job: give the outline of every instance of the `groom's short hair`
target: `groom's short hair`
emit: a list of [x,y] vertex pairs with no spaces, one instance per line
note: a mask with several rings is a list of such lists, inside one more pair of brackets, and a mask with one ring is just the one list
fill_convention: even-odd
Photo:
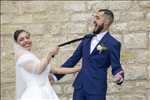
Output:
[[106,16],[110,21],[110,24],[113,23],[114,19],[114,15],[112,11],[108,9],[101,9],[97,11],[100,12],[104,12],[104,16],[105,14]]

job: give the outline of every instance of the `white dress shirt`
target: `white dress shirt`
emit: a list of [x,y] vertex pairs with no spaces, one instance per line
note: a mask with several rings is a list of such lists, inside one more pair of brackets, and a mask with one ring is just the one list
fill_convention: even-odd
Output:
[[90,55],[92,53],[94,49],[97,45],[107,32],[107,31],[100,33],[93,37],[91,41],[90,51]]

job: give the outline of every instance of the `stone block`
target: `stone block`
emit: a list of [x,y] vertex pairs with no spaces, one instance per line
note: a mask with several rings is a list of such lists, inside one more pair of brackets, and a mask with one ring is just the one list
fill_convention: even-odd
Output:
[[116,10],[128,10],[130,7],[131,1],[112,1],[114,2],[109,1],[109,9]]
[[5,84],[3,83],[15,82],[15,59],[13,51],[14,52],[12,41],[13,38],[6,36],[4,38],[3,36],[1,43],[2,43],[1,48],[1,83]]
[[65,23],[63,27],[62,25],[62,31],[66,33],[72,34],[85,33],[87,32],[87,25],[84,23],[66,23],[66,25]]
[[13,14],[8,14],[10,15],[6,14],[1,14],[1,24],[11,24],[12,20],[14,16]]
[[69,99],[65,96],[64,96],[59,97],[63,100],[67,100]]
[[47,9],[48,5],[47,4],[51,2],[45,1],[23,1],[21,2],[22,4],[21,3],[22,10],[21,8],[22,11],[20,12],[25,13],[34,13],[45,12]]
[[116,85],[116,83],[114,82],[108,82],[108,93],[107,91],[108,95],[111,94],[115,93],[116,94],[132,93],[145,93],[145,91],[149,88],[149,84],[146,80],[134,81],[127,81],[125,80],[123,84],[120,86]]
[[108,82],[108,88],[107,93],[110,94],[115,93],[119,93],[120,89],[120,87],[115,84],[117,83],[113,82]]
[[[48,22],[64,22],[69,21],[70,15],[70,13],[69,12],[57,11],[55,12],[48,12]],[[61,9],[61,8],[60,7],[60,9]]]
[[147,30],[148,30],[149,26],[150,26],[149,21],[143,20],[145,21],[129,21],[127,24],[128,28],[127,26],[127,30],[130,32],[128,33],[133,32],[141,32]]
[[145,80],[141,80],[139,81],[123,81],[125,82],[121,85],[123,86],[120,86],[119,93],[122,93],[124,96],[124,93],[129,93],[130,94],[135,93],[139,94],[137,93],[144,94],[147,89],[149,85],[147,81]]
[[33,35],[37,35],[44,34],[45,33],[45,29],[46,25],[42,23],[43,24],[39,23],[40,24],[36,23],[33,23],[29,24],[24,24],[23,27],[24,25],[23,29],[27,30],[29,32]]
[[146,98],[144,94],[124,94],[126,95],[122,95],[121,100],[146,100]]
[[116,21],[125,22],[130,21],[134,21],[132,20],[137,21],[139,21],[144,19],[145,13],[144,11],[132,11],[128,12],[123,12],[125,13],[119,12],[119,14],[115,13],[117,15],[115,17]]
[[91,18],[92,14],[86,13],[75,13],[77,14],[73,14],[71,17],[71,21],[75,22],[79,22],[83,21],[88,22],[89,19]]
[[147,79],[147,76],[146,65],[141,64],[137,65],[135,64],[133,65],[128,65],[124,66],[125,70],[124,68],[125,72],[125,80],[142,80]]
[[15,100],[16,98],[15,88],[16,90],[15,85],[16,84],[9,82],[11,83],[5,84],[7,83],[1,84],[1,100]]
[[106,96],[106,100],[121,100],[119,95],[115,94],[113,95],[108,95]]
[[72,95],[62,95],[60,96],[61,100],[72,100]]
[[86,6],[84,2],[85,1],[72,1],[68,2],[64,2],[64,9],[63,7],[64,11],[78,12],[81,12],[86,11]]
[[73,94],[74,87],[73,89],[72,84],[65,84],[63,88],[64,89],[64,93],[67,94]]
[[48,23],[45,27],[46,30],[48,34],[63,34],[63,33],[62,29],[61,31],[63,23],[55,22],[53,23]]
[[149,90],[147,93],[147,100],[150,100],[150,94],[149,96],[150,92]]
[[147,68],[148,72],[148,74],[149,78],[148,78],[150,81],[150,62]]
[[149,63],[149,59],[146,58],[149,58],[149,50],[124,50],[124,47],[121,52],[121,59],[122,63],[129,64],[145,64]]
[[49,17],[47,12],[43,12],[45,13],[38,13],[32,14],[32,22],[35,23],[47,23],[48,21],[48,17]]
[[30,14],[24,14],[22,15],[18,15],[12,18],[12,22],[10,23],[15,24],[21,24],[28,23],[32,23],[32,15]]
[[111,29],[113,33],[120,33],[121,34],[126,32],[127,30],[127,23],[114,23],[113,25],[112,23]]
[[130,11],[143,11],[143,9],[144,8],[140,7],[140,2],[142,1],[132,1],[130,4],[129,12]]
[[150,50],[150,31],[148,34],[148,41],[149,39],[148,46]]
[[20,29],[24,29],[24,25],[17,25],[5,24],[7,25],[3,24],[5,25],[1,25],[1,34],[5,34],[3,35],[9,34],[10,35],[14,33],[16,31],[14,30]]
[[150,18],[150,13],[147,13],[146,16],[146,18],[149,22]]
[[57,84],[56,83],[52,84],[52,85],[54,89],[57,94],[63,94],[63,86],[62,85],[64,84]]
[[143,1],[139,2],[139,5],[144,8],[150,8],[150,1]]
[[[15,64],[14,57],[10,57],[12,58],[1,58],[4,60],[1,60],[1,83],[8,83],[15,82],[16,78],[15,75],[16,77],[15,71],[16,73],[15,69],[15,65],[14,62]],[[11,60],[8,60],[9,59]]]
[[133,49],[138,48],[148,48],[146,47],[147,43],[147,38],[146,33],[136,33],[132,34],[125,34],[124,37],[124,41],[125,45],[124,43],[125,47],[126,48],[135,48]]
[[23,29],[31,33],[31,35],[34,34],[38,34],[36,35],[45,33],[46,29],[45,24],[41,24],[33,23],[34,24],[30,23],[32,24],[19,24],[21,25],[17,24],[12,24],[2,25],[1,28],[1,34],[10,34],[10,35],[14,33],[15,31],[19,29]]
[[146,20],[144,19],[146,15],[148,16],[149,15],[145,12],[147,11],[141,10],[135,10],[131,11],[133,10],[130,11],[122,12],[122,10],[115,10],[113,11],[114,15],[114,22],[117,23],[126,23],[126,24],[131,22],[134,21],[134,22],[137,21],[143,21],[143,19]]
[[109,6],[109,1],[89,1],[91,2],[87,2],[87,8],[88,10],[93,12],[93,13],[100,9],[108,8]]
[[8,1],[10,2],[6,1],[1,1],[1,13],[17,13],[18,9],[18,7],[15,1]]

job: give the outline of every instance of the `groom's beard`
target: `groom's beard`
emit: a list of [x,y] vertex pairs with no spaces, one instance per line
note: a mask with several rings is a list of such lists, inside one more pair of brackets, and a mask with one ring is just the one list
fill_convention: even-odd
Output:
[[93,31],[93,32],[95,35],[100,33],[103,29],[104,27],[104,22],[103,24],[98,26],[96,22],[94,22],[95,26],[94,30]]

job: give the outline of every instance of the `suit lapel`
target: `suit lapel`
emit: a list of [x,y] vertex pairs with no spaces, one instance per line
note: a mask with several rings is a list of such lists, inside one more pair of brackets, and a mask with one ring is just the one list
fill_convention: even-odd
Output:
[[90,54],[90,48],[92,36],[91,38],[87,38],[85,41],[84,46],[85,47],[84,50],[86,56],[89,56]]
[[[94,49],[90,55],[93,55],[96,51],[97,46],[100,44],[101,44],[107,40],[107,35],[109,35],[109,32],[107,32],[104,36],[99,42]],[[90,43],[91,43],[91,42],[90,41]]]

